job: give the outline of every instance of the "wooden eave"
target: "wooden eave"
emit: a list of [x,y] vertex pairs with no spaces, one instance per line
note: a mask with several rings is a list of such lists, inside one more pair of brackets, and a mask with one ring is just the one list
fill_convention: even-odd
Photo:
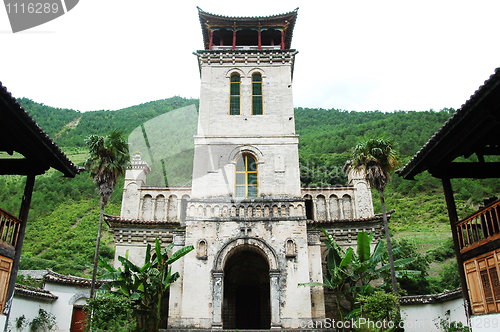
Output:
[[296,19],[298,11],[298,8],[290,12],[271,16],[253,17],[233,17],[210,14],[197,7],[203,36],[204,48],[208,51],[210,40],[210,29],[219,28],[225,28],[232,29],[235,27],[246,27],[250,28],[263,27],[269,27],[284,28],[285,32],[284,42],[285,44],[285,49],[290,49]]
[[51,167],[61,171],[66,177],[73,177],[80,172],[80,168],[72,163],[67,157],[20,105],[0,82],[0,117],[1,121],[0,140],[0,151],[4,151],[11,155],[16,152],[23,156],[23,158],[4,158],[0,159],[0,174],[17,174],[22,175],[33,174],[37,175],[42,174]]
[[[493,155],[500,155],[500,68],[497,68],[494,73],[471,97],[429,140],[405,166],[396,172],[405,179],[413,179],[415,175],[427,170],[435,177],[440,178],[500,178],[500,162],[485,162],[484,156]],[[478,157],[478,162],[454,162],[459,157],[468,157],[474,154]]]

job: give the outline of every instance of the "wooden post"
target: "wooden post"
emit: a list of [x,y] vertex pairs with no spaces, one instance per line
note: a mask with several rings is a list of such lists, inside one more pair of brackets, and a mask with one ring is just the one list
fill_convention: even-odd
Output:
[[210,39],[209,46],[209,50],[212,50],[213,38],[213,30],[210,30]]
[[281,32],[281,49],[284,49],[285,48],[284,41],[284,31],[282,27]]
[[232,49],[235,50],[236,42],[236,23],[234,23],[233,32],[233,38]]
[[22,200],[19,218],[21,221],[18,238],[15,250],[14,260],[12,266],[7,294],[6,299],[6,304],[8,303],[9,306],[6,319],[5,331],[7,331],[7,327],[11,310],[13,299],[16,280],[20,263],[20,260],[25,233],[28,216],[36,174],[29,174],[27,177],[24,193]]
[[260,51],[262,47],[261,42],[261,30],[260,23],[259,21],[258,34],[258,48]]
[[458,221],[458,217],[452,189],[451,182],[449,178],[441,178],[447,207],[449,218],[452,234],[454,245],[455,254],[457,259],[458,269],[463,298],[466,311],[466,315],[468,318],[472,314],[470,301],[468,292],[463,263],[460,250],[458,233],[456,225]]

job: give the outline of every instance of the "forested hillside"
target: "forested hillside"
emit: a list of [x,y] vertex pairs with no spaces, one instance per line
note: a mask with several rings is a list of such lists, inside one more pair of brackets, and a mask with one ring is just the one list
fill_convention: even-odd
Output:
[[[451,108],[438,111],[416,112],[399,111],[390,113],[297,108],[295,112],[297,132],[300,136],[299,150],[302,183],[306,186],[321,186],[347,183],[342,169],[349,155],[349,150],[360,137],[384,134],[396,141],[402,164],[408,161],[455,111]],[[21,268],[26,269],[52,268],[57,272],[88,276],[93,256],[98,218],[98,198],[93,184],[87,173],[82,174],[73,179],[65,179],[58,172],[50,171],[45,175],[37,177],[24,247]],[[174,97],[143,104],[116,111],[99,111],[82,113],[74,110],[59,109],[40,104],[25,98],[19,99],[20,103],[76,164],[82,165],[86,157],[84,138],[91,134],[105,135],[117,127],[127,136],[136,128],[140,128],[145,122],[165,113],[193,104],[197,106],[199,100]],[[422,174],[414,181],[405,181],[394,174],[392,182],[386,190],[386,201],[388,208],[396,210],[391,219],[390,226],[393,238],[406,238],[422,253],[439,246],[450,236],[445,206],[440,183],[427,174]],[[453,181],[460,218],[474,210],[485,198],[500,194],[500,185],[494,181],[465,179]],[[25,179],[20,176],[0,176],[0,207],[17,215]],[[123,181],[118,186],[105,212],[111,214],[119,214]],[[104,244],[101,254],[111,260],[114,254],[111,236],[105,231]],[[374,207],[379,210],[378,195],[374,195]]]

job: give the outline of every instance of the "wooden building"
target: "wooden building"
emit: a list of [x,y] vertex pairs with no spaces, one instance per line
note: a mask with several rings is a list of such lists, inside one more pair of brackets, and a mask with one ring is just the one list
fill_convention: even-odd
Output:
[[27,180],[19,214],[17,217],[13,211],[8,212],[0,208],[0,313],[8,313],[9,307],[5,308],[13,294],[21,253],[35,177],[44,173],[51,168],[58,170],[68,177],[74,177],[80,170],[79,166],[74,165],[58,147],[37,124],[0,82],[0,121],[1,126],[0,133],[0,175],[20,175],[27,176]]
[[494,73],[446,123],[442,126],[403,168],[396,172],[405,179],[413,179],[415,175],[427,171],[434,177],[441,179],[444,191],[459,269],[463,295],[469,314],[476,315],[500,313],[500,200],[496,198],[485,200],[485,206],[466,218],[459,221],[450,179],[461,178],[469,178],[480,179],[500,177],[500,109],[500,67]]

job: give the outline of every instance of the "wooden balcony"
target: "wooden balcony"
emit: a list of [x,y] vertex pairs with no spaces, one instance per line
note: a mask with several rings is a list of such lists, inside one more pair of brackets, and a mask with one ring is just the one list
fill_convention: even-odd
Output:
[[463,253],[481,246],[500,238],[500,200],[496,200],[456,224],[461,253]]
[[14,251],[18,240],[18,238],[21,221],[16,217],[12,215],[6,211],[0,208],[0,244]]

